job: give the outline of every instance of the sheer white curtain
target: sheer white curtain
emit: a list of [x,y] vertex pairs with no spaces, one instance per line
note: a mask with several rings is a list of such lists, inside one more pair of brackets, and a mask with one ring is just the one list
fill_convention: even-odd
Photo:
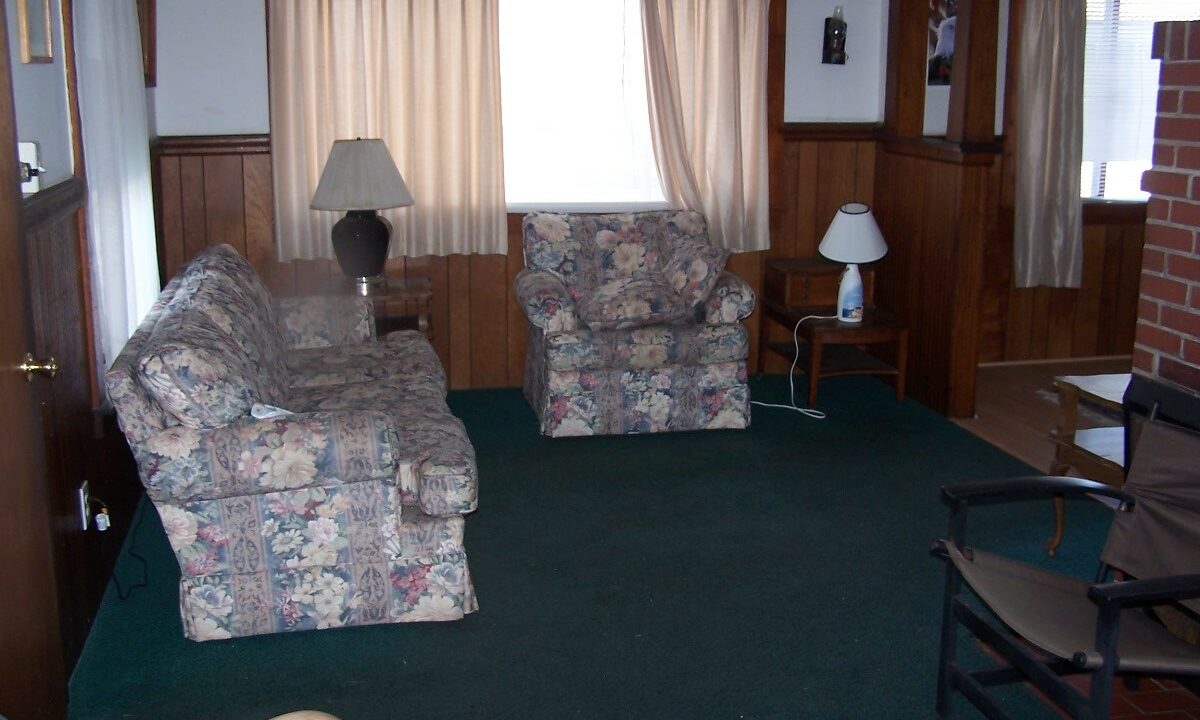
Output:
[[445,255],[455,253],[506,253],[507,243],[501,137],[497,0],[271,0],[269,17],[271,112],[277,243],[281,260],[333,257],[329,230],[342,213],[311,211],[308,206],[334,139],[383,138],[412,194],[415,206],[381,212],[393,224],[392,256]]
[[736,252],[769,248],[769,216],[766,102],[766,65],[768,0],[641,0],[652,137],[659,171],[668,203],[705,213],[713,241]]
[[1085,6],[1078,0],[1039,0],[1026,2],[1022,26],[1018,80],[1017,154],[1014,231],[1014,279],[1017,287],[1081,287],[1082,255],[1082,208],[1080,186],[1083,139],[1083,104],[1085,29]]
[[152,305],[160,290],[150,173],[147,113],[138,21],[134,0],[119,2],[80,2],[74,4],[74,30],[82,140],[88,189],[87,224],[94,316],[101,370],[111,362]]

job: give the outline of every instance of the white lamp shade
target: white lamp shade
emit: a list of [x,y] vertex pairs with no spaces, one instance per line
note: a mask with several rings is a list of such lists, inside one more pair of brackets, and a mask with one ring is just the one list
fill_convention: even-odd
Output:
[[887,246],[868,206],[862,203],[853,202],[843,205],[837,212],[818,248],[820,254],[833,261],[843,263],[867,263],[877,260],[886,254]]
[[378,139],[335,140],[309,207],[319,210],[374,210],[413,205],[413,199],[383,140]]

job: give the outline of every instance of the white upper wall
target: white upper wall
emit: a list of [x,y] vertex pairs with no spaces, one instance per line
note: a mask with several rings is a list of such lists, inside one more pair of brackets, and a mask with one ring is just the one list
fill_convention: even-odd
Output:
[[41,178],[42,189],[70,178],[74,174],[70,116],[68,105],[62,35],[60,0],[51,0],[50,7],[52,22],[52,63],[25,63],[21,61],[17,0],[5,0],[12,67],[12,78],[18,140],[37,142],[39,149],[39,162],[47,171]]
[[150,104],[153,108],[152,128],[158,136],[244,134],[269,133],[266,16],[262,1],[234,0],[157,0],[156,84]]
[[[884,105],[888,0],[847,0],[824,2],[809,0],[788,0],[785,71],[784,122],[878,122],[883,120]],[[847,28],[847,62],[843,65],[821,64],[825,17],[832,14],[835,5],[842,5]]]

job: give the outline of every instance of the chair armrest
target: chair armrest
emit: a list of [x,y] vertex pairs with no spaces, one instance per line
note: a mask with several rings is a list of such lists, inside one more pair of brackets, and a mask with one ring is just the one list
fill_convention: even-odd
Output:
[[578,328],[578,322],[575,304],[562,280],[551,272],[544,270],[528,268],[521,271],[515,279],[514,286],[520,306],[530,323],[546,332],[572,331]]
[[728,271],[723,271],[704,305],[704,320],[706,324],[715,325],[736,323],[748,317],[755,310],[756,296],[749,284],[738,276]]
[[1048,498],[1058,495],[1101,495],[1119,500],[1127,507],[1132,507],[1134,503],[1133,497],[1111,486],[1080,478],[1060,476],[1027,476],[965,483],[941,487],[941,497],[944,504],[953,507],[965,504],[974,505],[990,504]]
[[341,296],[308,296],[275,299],[274,308],[286,347],[293,349],[356,344],[371,341],[376,336],[372,301],[368,298]]
[[1189,574],[1104,583],[1090,586],[1087,597],[1098,604],[1116,604],[1122,606],[1130,606],[1156,604],[1171,601],[1181,601],[1200,597],[1200,574]]
[[397,433],[387,413],[357,410],[303,413],[263,420],[247,417],[215,429],[195,429],[177,425],[159,432],[132,447],[147,494],[151,500],[180,503],[374,480],[394,481],[398,471]]

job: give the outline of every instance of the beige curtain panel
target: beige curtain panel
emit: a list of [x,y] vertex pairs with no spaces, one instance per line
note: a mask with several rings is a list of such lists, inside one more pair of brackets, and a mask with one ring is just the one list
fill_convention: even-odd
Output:
[[507,245],[501,138],[497,0],[270,0],[269,11],[271,112],[277,242],[280,260],[333,257],[329,230],[343,213],[308,209],[334,139],[383,138],[414,198],[415,205],[381,212],[393,225],[391,256],[506,253]]
[[1081,179],[1085,29],[1085,4],[1077,0],[1040,0],[1025,3],[1021,37],[1018,82],[1020,99],[1017,122],[1017,160],[1015,190],[1014,246],[1014,279],[1017,287],[1081,287],[1082,243],[1080,184]]
[[651,130],[659,173],[667,199],[673,207],[695,209],[706,215],[713,241],[734,251],[764,250],[769,247],[769,211],[766,107],[766,61],[768,0],[641,0]]

